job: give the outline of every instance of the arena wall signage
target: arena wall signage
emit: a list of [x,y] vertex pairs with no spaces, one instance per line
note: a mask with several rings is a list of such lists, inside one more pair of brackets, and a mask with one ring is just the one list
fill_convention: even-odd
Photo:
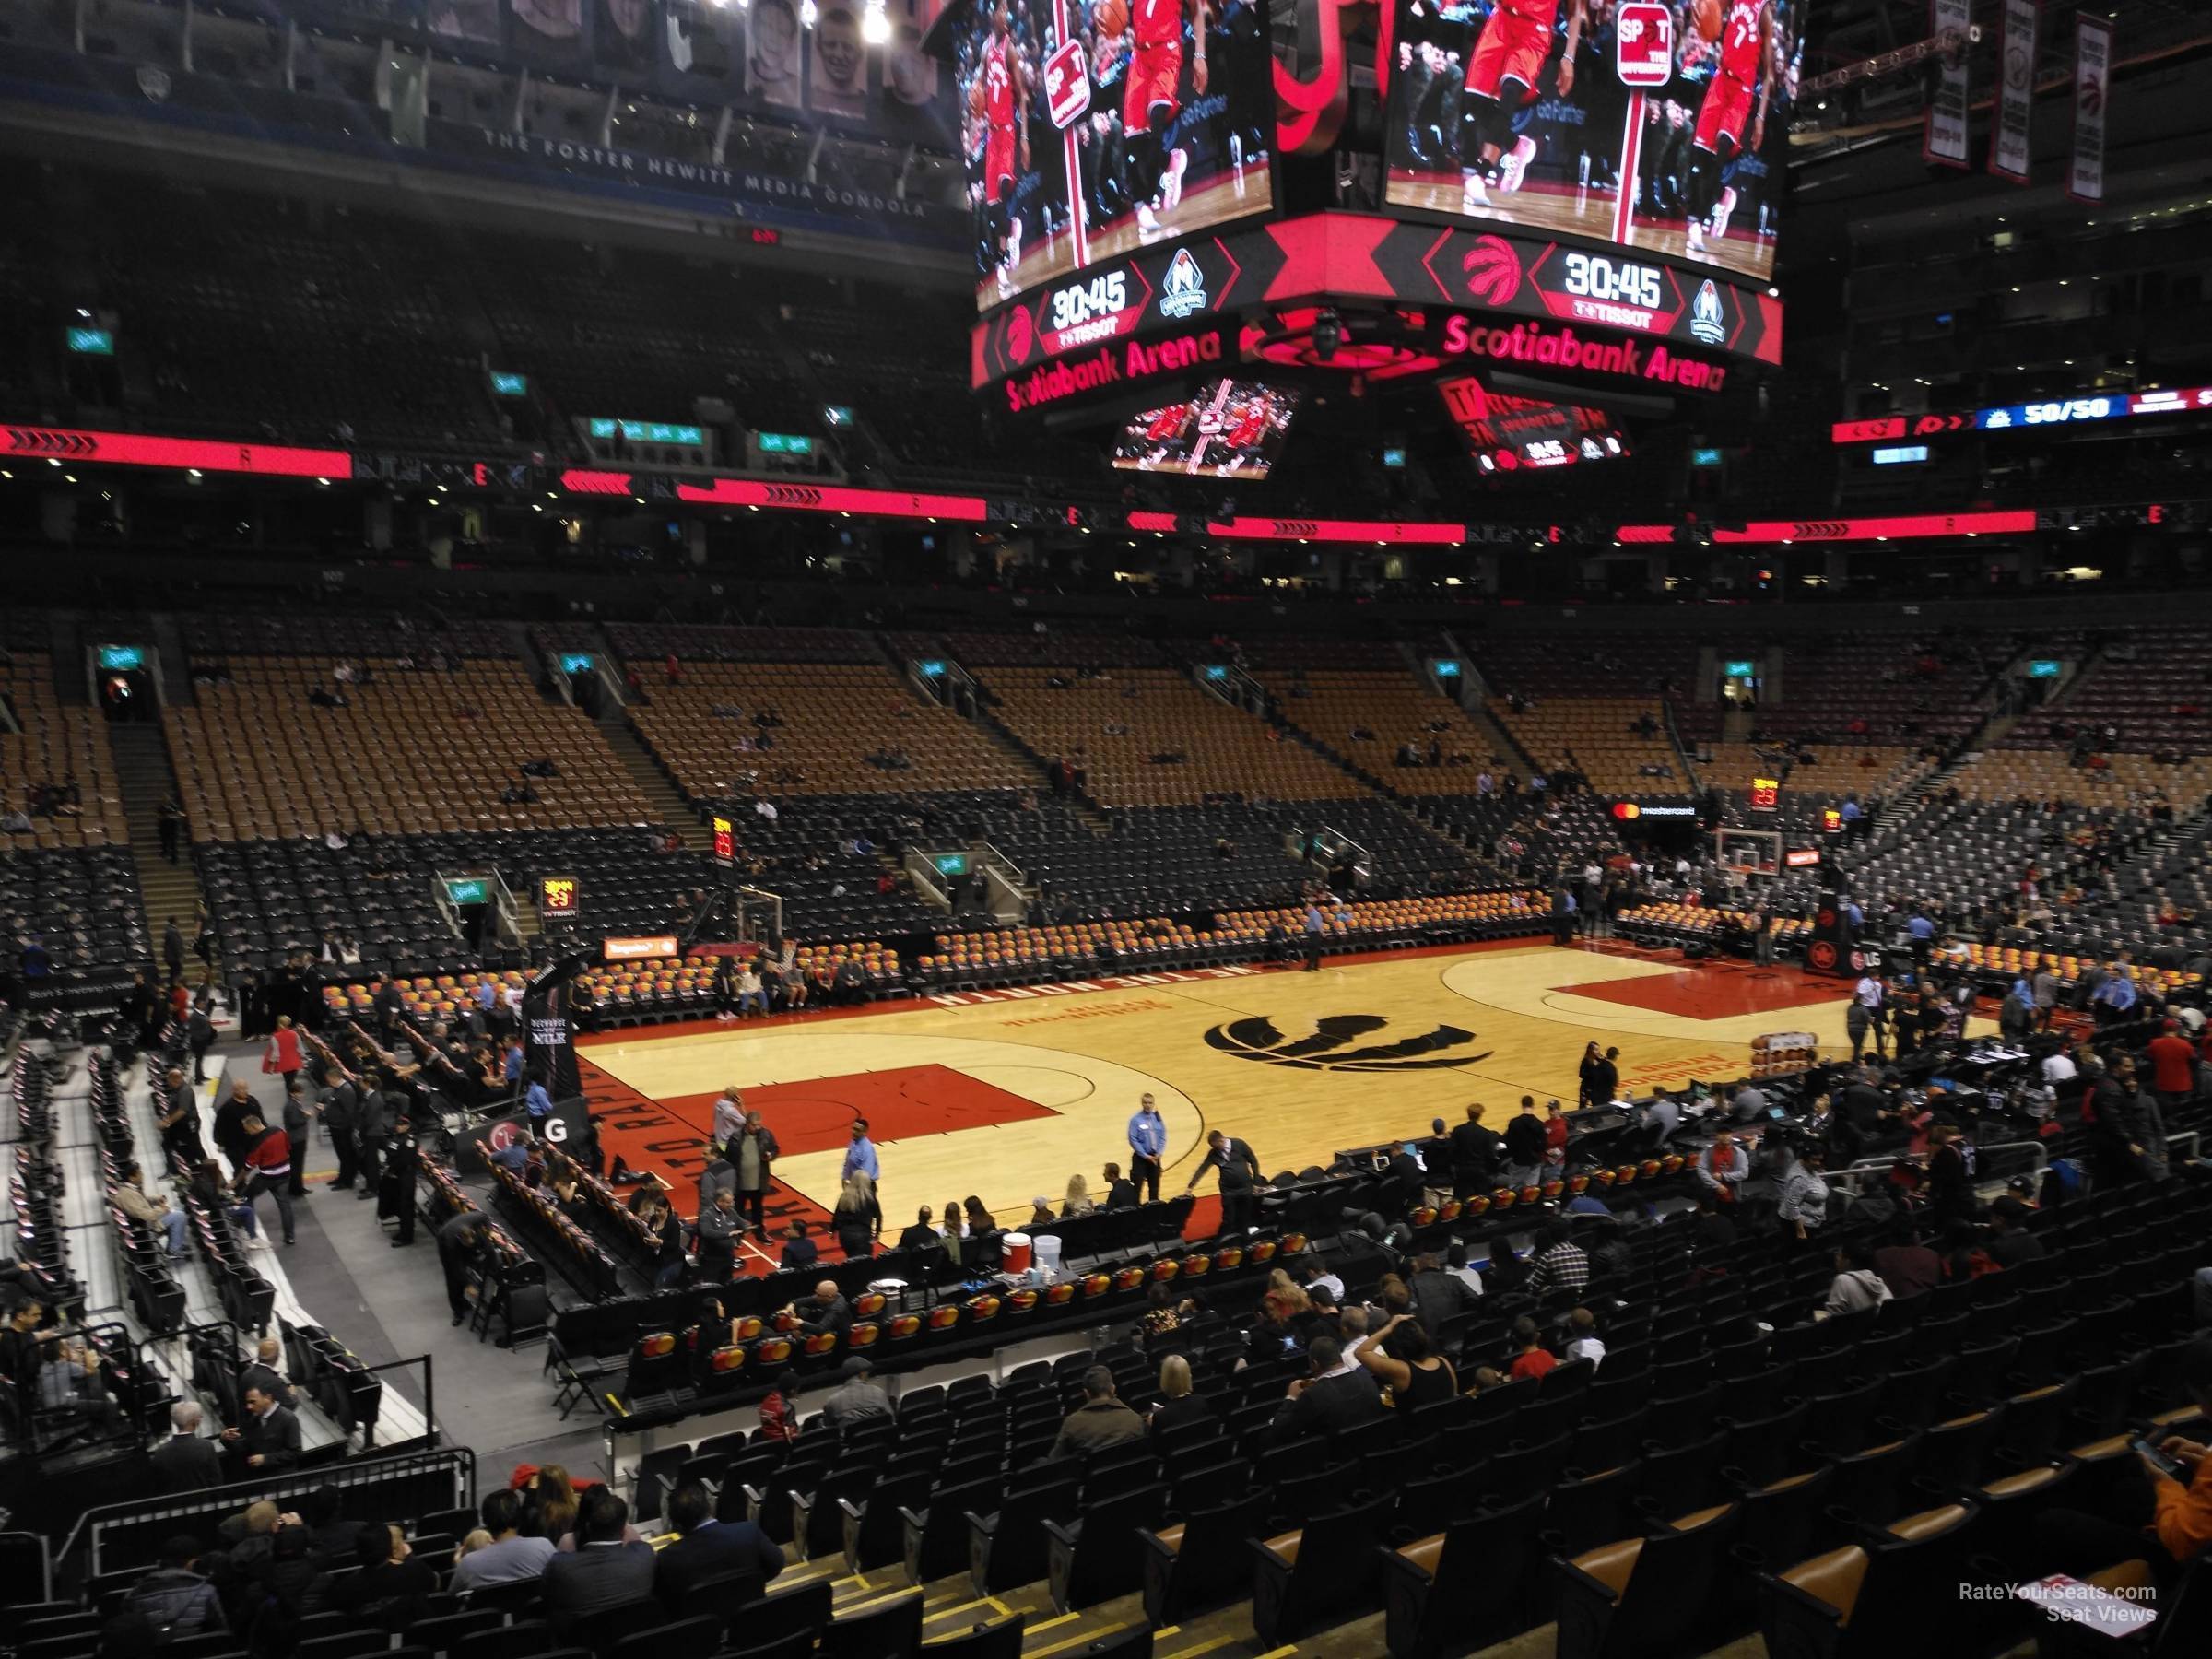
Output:
[[1889,442],[1900,439],[1949,436],[1971,430],[2005,431],[2141,418],[2212,415],[2212,385],[2128,394],[2093,394],[2076,398],[1994,406],[1967,411],[1885,416],[1835,423],[1831,428],[1831,441],[1838,445]]
[[[1714,543],[1756,543],[1790,545],[1800,542],[1839,543],[2030,533],[2038,527],[2037,514],[2031,509],[1873,518],[1751,522],[1739,528],[1713,528],[1708,533]],[[1624,544],[1653,544],[1672,542],[1679,532],[1678,525],[1618,525],[1614,537]]]
[[353,458],[347,452],[10,424],[0,429],[0,453],[12,459],[140,466],[294,477],[350,477]]

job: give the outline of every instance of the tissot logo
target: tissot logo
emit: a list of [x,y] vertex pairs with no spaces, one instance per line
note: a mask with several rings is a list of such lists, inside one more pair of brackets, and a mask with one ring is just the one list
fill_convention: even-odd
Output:
[[1692,335],[1707,345],[1719,346],[1724,341],[1726,330],[1723,307],[1716,283],[1709,278],[1702,282],[1693,300],[1689,325]]
[[1475,1033],[1441,1024],[1428,1032],[1382,1043],[1356,1046],[1358,1040],[1390,1025],[1387,1017],[1365,1014],[1322,1017],[1310,1036],[1288,1041],[1265,1016],[1244,1018],[1213,1028],[1204,1035],[1207,1045],[1233,1057],[1305,1070],[1380,1072],[1454,1067],[1488,1058],[1489,1051],[1465,1054],[1441,1053],[1472,1043]]

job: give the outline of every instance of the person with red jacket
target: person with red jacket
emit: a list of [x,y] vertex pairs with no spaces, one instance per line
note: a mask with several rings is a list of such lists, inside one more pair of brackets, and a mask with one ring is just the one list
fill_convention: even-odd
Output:
[[2177,1020],[2166,1019],[2159,1034],[2147,1044],[2153,1073],[2153,1087],[2162,1105],[2178,1106],[2193,1099],[2196,1091],[2196,1050],[2180,1032]]
[[263,1059],[264,1073],[281,1075],[288,1084],[302,1066],[300,1035],[290,1016],[280,1016],[267,1043]]
[[246,1148],[240,1176],[240,1187],[249,1202],[264,1194],[273,1194],[282,1225],[284,1241],[288,1247],[295,1243],[295,1214],[288,1189],[292,1170],[291,1140],[284,1129],[268,1127],[258,1114],[248,1114],[243,1123]]

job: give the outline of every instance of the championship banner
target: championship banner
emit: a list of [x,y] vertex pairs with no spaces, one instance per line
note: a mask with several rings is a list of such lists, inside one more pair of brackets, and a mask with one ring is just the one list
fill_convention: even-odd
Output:
[[1924,145],[1924,160],[1965,170],[1969,168],[1970,73],[1965,37],[1970,24],[1971,0],[1931,0],[1931,33],[1936,39],[1957,38],[1958,48],[1944,58],[1926,113]]
[[2073,200],[2098,206],[2105,200],[2105,139],[2110,85],[2112,22],[2085,12],[2077,14],[2077,53],[2074,77],[2074,145],[2066,193]]
[[2035,84],[2040,0],[2004,0],[1999,59],[2000,77],[1993,120],[1988,171],[2023,185],[2030,182],[2031,154],[2031,120]]

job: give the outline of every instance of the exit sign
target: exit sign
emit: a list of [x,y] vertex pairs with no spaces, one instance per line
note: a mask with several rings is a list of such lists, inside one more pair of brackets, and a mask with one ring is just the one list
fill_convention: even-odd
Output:
[[102,328],[73,326],[66,330],[67,347],[72,353],[106,356],[114,356],[114,346],[111,332]]
[[804,457],[812,455],[816,444],[810,436],[761,431],[759,435],[759,449],[763,454],[777,454]]
[[1618,9],[1617,24],[1616,65],[1620,83],[1631,88],[1647,89],[1665,87],[1674,76],[1674,21],[1670,7],[1654,0],[1627,0]]

